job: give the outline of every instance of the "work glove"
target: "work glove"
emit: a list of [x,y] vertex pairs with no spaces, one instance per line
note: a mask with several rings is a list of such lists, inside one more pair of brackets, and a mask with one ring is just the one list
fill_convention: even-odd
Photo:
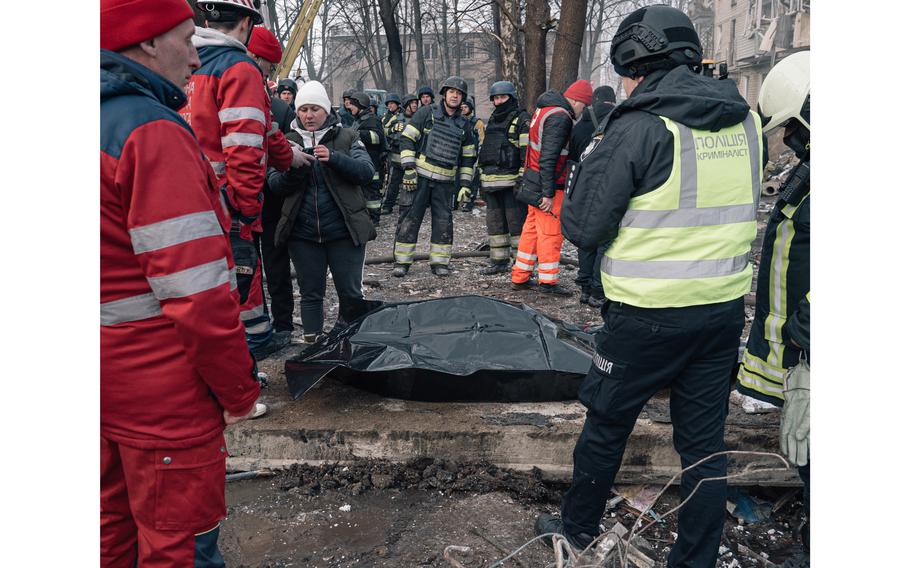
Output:
[[469,201],[471,194],[471,189],[467,187],[462,187],[459,192],[457,196],[457,202],[461,203]]
[[810,370],[806,361],[801,359],[797,365],[789,370],[784,385],[784,405],[782,411],[782,420],[780,432],[780,443],[782,453],[793,463],[798,466],[807,465],[809,457],[810,409]]
[[404,171],[402,181],[402,187],[407,191],[414,191],[417,186],[417,174],[416,169],[412,168],[405,168]]

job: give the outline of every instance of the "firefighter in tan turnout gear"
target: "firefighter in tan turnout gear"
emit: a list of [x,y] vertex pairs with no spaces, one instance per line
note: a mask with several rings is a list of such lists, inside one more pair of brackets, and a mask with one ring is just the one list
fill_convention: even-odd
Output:
[[443,99],[440,104],[431,104],[420,108],[403,131],[400,138],[401,164],[403,169],[402,192],[399,198],[401,210],[394,246],[395,267],[392,275],[400,278],[406,275],[413,261],[418,234],[427,206],[431,206],[431,228],[430,263],[433,273],[438,276],[448,276],[453,238],[452,212],[449,204],[457,188],[469,188],[473,177],[476,148],[467,121],[461,114],[460,106],[467,94],[467,84],[461,77],[449,77],[439,89]]

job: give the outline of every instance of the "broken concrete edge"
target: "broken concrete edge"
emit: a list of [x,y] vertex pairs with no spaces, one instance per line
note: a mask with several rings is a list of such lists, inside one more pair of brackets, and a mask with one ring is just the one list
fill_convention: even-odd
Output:
[[[228,457],[227,462],[227,473],[235,473],[262,470],[282,471],[290,469],[294,465],[320,466],[333,464],[348,465],[363,461],[362,459],[352,460],[322,460],[288,459],[241,457]],[[625,467],[618,472],[615,484],[620,485],[665,484],[681,469],[661,468],[658,472],[653,466],[647,468]],[[537,466],[521,463],[492,463],[498,468],[529,474],[535,467],[542,472],[543,480],[555,482],[569,482],[572,476],[572,467],[542,464]],[[730,480],[728,485],[745,486],[800,487],[802,483],[794,469],[791,476],[782,475],[778,472],[764,476],[759,473],[754,475]],[[403,464],[410,460],[384,459],[391,463]],[[678,485],[678,479],[673,485]]]

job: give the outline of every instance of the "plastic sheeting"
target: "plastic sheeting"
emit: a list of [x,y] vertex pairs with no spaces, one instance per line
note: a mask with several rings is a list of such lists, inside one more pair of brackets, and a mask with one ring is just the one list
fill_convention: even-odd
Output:
[[[593,338],[575,326],[550,318],[528,306],[480,296],[462,296],[382,305],[358,319],[344,318],[353,323],[335,329],[321,342],[285,362],[289,391],[296,400],[325,377],[330,375],[361,388],[390,397],[430,401],[523,401],[570,400],[576,398],[579,384],[589,370],[594,349]],[[360,305],[361,310],[371,309],[374,305]],[[347,315],[358,310],[346,308]]]

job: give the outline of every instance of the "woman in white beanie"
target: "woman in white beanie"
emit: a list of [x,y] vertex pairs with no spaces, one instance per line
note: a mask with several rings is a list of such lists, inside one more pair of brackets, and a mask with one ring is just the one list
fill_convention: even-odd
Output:
[[372,179],[374,168],[367,152],[356,132],[342,127],[337,118],[331,111],[331,103],[322,84],[316,81],[308,81],[300,88],[295,99],[296,117],[286,138],[304,147],[308,155],[304,166],[283,173],[270,168],[268,178],[269,191],[284,198],[281,216],[276,229],[275,246],[287,246],[296,270],[301,296],[301,314],[305,342],[314,343],[323,330],[323,303],[328,269],[332,270],[334,284],[341,304],[363,300],[362,275],[366,243],[377,235],[368,213],[361,187]]

